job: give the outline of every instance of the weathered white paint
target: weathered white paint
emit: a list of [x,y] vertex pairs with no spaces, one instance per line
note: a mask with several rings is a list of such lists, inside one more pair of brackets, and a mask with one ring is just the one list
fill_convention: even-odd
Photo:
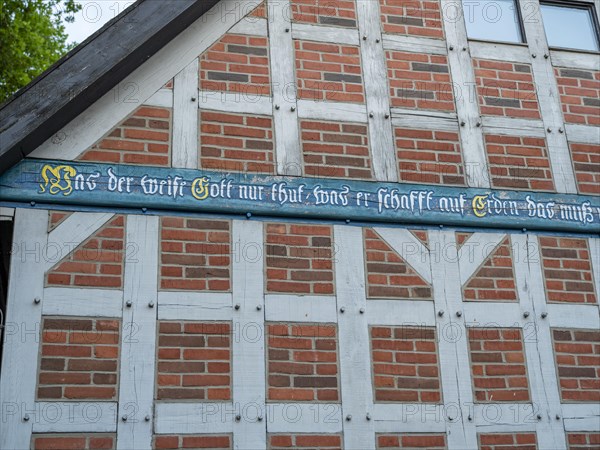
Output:
[[74,159],[112,129],[117,123],[125,118],[141,105],[191,62],[206,50],[234,25],[240,16],[239,9],[252,0],[221,0],[217,5],[176,37],[114,88],[67,125],[53,137],[49,139],[31,154],[31,157],[68,160]]
[[299,118],[304,119],[323,120],[349,122],[363,123],[367,123],[368,117],[365,105],[361,104],[336,102],[326,102],[307,100],[298,100],[298,114]]
[[566,444],[564,432],[554,425],[556,415],[562,414],[550,327],[549,321],[540,317],[547,309],[540,256],[539,244],[536,235],[512,235],[512,243],[518,250],[518,257],[514,257],[516,287],[522,308],[531,312],[531,323],[523,329],[523,338],[525,350],[527,373],[531,401],[537,407],[536,415],[541,414],[542,420],[536,420],[538,443],[539,450],[566,449]]
[[318,25],[298,23],[294,23],[292,27],[292,35],[294,39],[304,40],[337,44],[358,46],[360,41],[358,30],[354,29]]
[[123,312],[121,353],[120,358],[120,374],[117,449],[150,449],[152,445],[152,422],[144,420],[148,416],[152,419],[154,403],[155,355],[156,339],[156,310],[158,283],[159,219],[155,217],[129,215],[127,219],[126,234],[126,246],[135,246],[140,249],[135,258],[128,258],[125,263],[124,280],[124,302],[131,302],[131,307],[124,307]]
[[173,122],[172,145],[172,167],[178,168],[197,169],[198,167],[199,142],[198,137],[199,133],[198,108],[197,101],[198,93],[199,63],[197,57],[178,74],[174,77],[173,98]]
[[63,288],[55,287],[48,287],[44,289],[44,301],[42,307],[43,315],[83,317],[111,317],[120,318],[122,315],[123,301],[123,291],[114,289]]
[[550,327],[557,328],[584,329],[596,330],[600,329],[600,314],[598,305],[581,305],[550,303],[545,308],[548,313],[547,319],[550,323]]
[[531,56],[530,55],[527,46],[523,44],[505,43],[492,42],[470,41],[469,44],[469,49],[470,53],[473,58],[513,62],[529,64]]
[[256,95],[249,93],[241,93],[201,90],[199,93],[199,101],[198,105],[201,110],[210,110],[233,113],[243,113],[261,115],[272,115],[272,102],[269,97]]
[[[457,317],[456,313],[463,310],[464,306],[462,300],[461,279],[459,271],[456,239],[453,231],[434,230],[429,232],[429,242],[431,250],[431,270],[434,275],[433,280],[433,290],[436,311],[444,311],[444,315],[437,318],[438,349],[441,385],[444,404],[467,405],[471,405],[474,401],[471,382],[471,376],[467,334],[463,317]],[[446,423],[448,448],[453,449],[477,448],[476,430],[473,421],[468,421],[468,415],[455,410],[454,414],[447,414],[450,419]]]
[[302,175],[303,164],[300,143],[300,131],[298,121],[295,69],[295,52],[292,37],[290,15],[291,8],[289,0],[266,0],[269,11],[269,38],[271,73],[271,80],[273,93],[273,109],[277,170],[278,175]]
[[116,432],[117,426],[117,402],[86,402],[70,401],[68,402],[36,402],[36,408],[39,413],[35,418],[33,425],[33,433],[112,433]]
[[[232,273],[233,299],[239,306],[233,317],[232,350],[233,398],[234,406],[241,408],[241,420],[235,422],[233,427],[234,441],[234,448],[251,450],[266,447],[265,396],[266,389],[265,358],[264,272],[264,252],[262,247],[256,248],[257,237],[263,236],[263,222],[233,221],[232,238],[233,248],[249,250],[235,253],[232,257],[233,268]],[[255,253],[250,252],[249,248],[255,248]]]
[[458,125],[456,118],[444,118],[414,115],[394,115],[394,110],[392,110],[392,123],[394,127],[405,128],[411,128],[438,131],[445,131],[459,133]]
[[154,429],[156,434],[209,434],[232,433],[234,420],[239,408],[230,403],[215,403],[205,402],[201,403],[181,402],[173,403],[157,402],[155,406],[155,422]]
[[550,56],[553,66],[558,67],[572,68],[588,70],[600,70],[600,60],[597,54],[572,51],[554,50],[550,50]]
[[[366,413],[373,414],[373,392],[371,370],[368,325],[365,314],[359,311],[368,307],[365,295],[365,275],[362,229],[342,226],[334,226],[334,241],[337,247],[335,270],[335,280],[338,308],[339,375],[344,423],[344,448],[348,450],[366,450],[375,448],[374,428],[373,421],[366,420]],[[347,421],[348,415],[353,420]]]
[[543,56],[549,55],[549,51],[538,0],[530,0],[518,3],[523,17],[529,17],[523,23],[531,57],[532,72],[536,85],[537,96],[541,114],[545,129],[550,129],[546,136],[548,153],[551,165],[555,187],[558,193],[577,193],[574,170],[571,161],[566,136],[558,132],[559,128],[563,127],[563,121],[562,108],[553,66],[550,59]]
[[515,302],[486,302],[463,302],[463,308],[465,320],[468,327],[484,328],[507,327],[511,327],[520,326],[523,313],[519,304]]
[[186,320],[195,321],[216,321],[231,320],[233,308],[231,293],[209,292],[173,291],[173,292],[161,291],[158,294],[158,319],[180,321]]
[[144,104],[148,106],[171,108],[173,107],[173,98],[174,94],[172,89],[163,88],[158,91],[145,101]]
[[387,34],[383,34],[383,46],[385,50],[394,50],[406,52],[413,52],[444,55],[447,54],[447,49],[443,40],[430,38],[404,35]]
[[464,285],[476,272],[501,243],[506,238],[506,234],[490,233],[473,233],[463,244],[458,251],[459,265],[459,269],[461,285]]
[[44,253],[44,269],[46,271],[61,261],[66,257],[115,216],[111,213],[91,213],[75,212],[66,218],[54,229],[48,235],[48,242],[47,249]]
[[597,432],[600,419],[600,405],[592,403],[564,403],[562,407],[565,431],[569,432],[586,431],[590,431]]
[[229,33],[255,36],[268,37],[268,30],[267,19],[260,18],[256,17],[246,17],[233,26]]
[[265,315],[267,321],[294,322],[335,323],[337,320],[336,298],[332,296],[307,296],[285,295],[265,295]]
[[400,324],[407,326],[413,325],[418,326],[435,326],[434,302],[425,300],[420,301],[414,300],[393,300],[369,299],[366,304],[366,314],[369,325],[387,325],[392,326]]
[[[289,403],[271,403],[267,404],[268,417],[267,428],[269,433],[341,433],[343,428],[342,409],[340,404],[315,403],[297,402]],[[349,450],[351,450],[347,447],[343,447]]]
[[14,217],[15,211],[15,209],[13,208],[0,207],[0,220],[12,221]]
[[13,243],[16,247],[12,254],[10,266],[5,336],[2,358],[2,375],[0,379],[0,399],[3,406],[2,417],[0,421],[0,449],[16,449],[29,448],[33,422],[37,420],[35,405],[35,394],[40,333],[42,314],[42,305],[33,301],[37,298],[43,300],[43,294],[45,265],[42,259],[41,250],[47,243],[48,212],[44,210],[16,209]]
[[466,171],[467,185],[471,187],[490,188],[488,165],[482,129],[476,125],[481,122],[478,105],[477,95],[475,89],[475,77],[471,58],[468,51],[461,50],[469,47],[464,20],[459,20],[463,17],[462,4],[454,0],[441,0],[441,9],[450,20],[442,20],[448,47],[452,46],[453,50],[448,52],[448,61],[452,80],[454,84],[456,108],[460,122],[465,122],[465,126],[460,128],[462,153]]
[[567,137],[569,142],[578,143],[595,144],[597,145],[600,141],[600,127],[576,124],[565,124],[565,128]]
[[545,138],[546,134],[542,120],[534,120],[506,117],[485,116],[482,119],[484,129],[484,133],[487,135],[496,134],[501,135],[523,137],[538,137]]
[[396,159],[393,132],[391,122],[389,91],[385,53],[381,39],[380,14],[379,2],[367,0],[360,0],[356,2],[359,32],[363,39],[360,46],[367,111],[374,116],[369,121],[369,139],[373,171],[376,180],[393,182],[398,180],[398,170]]
[[379,403],[374,405],[373,414],[374,427],[376,433],[445,433],[446,429],[447,414],[444,405],[417,403]]
[[473,418],[479,433],[501,433],[506,432],[510,433],[517,432],[535,432],[537,424],[537,406],[530,403],[477,403],[471,408],[473,411]]

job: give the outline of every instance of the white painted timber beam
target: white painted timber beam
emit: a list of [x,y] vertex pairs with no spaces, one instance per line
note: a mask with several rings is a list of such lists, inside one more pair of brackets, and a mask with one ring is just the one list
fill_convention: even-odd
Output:
[[276,322],[301,322],[324,323],[335,323],[337,320],[336,298],[331,296],[307,296],[285,295],[267,295],[265,298],[265,310],[266,320]]
[[176,168],[197,169],[199,166],[199,122],[198,117],[199,113],[197,101],[198,93],[199,65],[198,58],[195,58],[188,66],[175,76],[173,87],[173,122],[172,145],[172,167]]

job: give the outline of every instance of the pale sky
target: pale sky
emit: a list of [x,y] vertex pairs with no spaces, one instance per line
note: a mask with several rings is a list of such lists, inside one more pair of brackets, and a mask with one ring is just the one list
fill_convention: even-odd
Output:
[[75,42],[80,43],[125,9],[135,2],[132,0],[78,0],[82,6],[82,10],[76,15],[74,23],[65,23],[66,30],[69,37],[68,42]]

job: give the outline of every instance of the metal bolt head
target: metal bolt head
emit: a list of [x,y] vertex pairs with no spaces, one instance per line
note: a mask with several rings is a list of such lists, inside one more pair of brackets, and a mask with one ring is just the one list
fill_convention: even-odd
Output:
[[23,417],[23,419],[22,419],[24,422],[28,422],[30,420],[30,416],[27,414],[26,413]]
[[525,318],[528,318],[530,314],[528,311],[526,311],[523,313],[523,317]]
[[561,135],[562,134],[564,133],[564,129],[563,128],[559,128],[558,131]]
[[146,213],[147,212],[147,208],[145,207],[143,207],[142,210],[143,213]]
[[361,313],[359,314],[364,314],[365,313],[365,309],[364,308],[360,308],[359,312]]
[[467,47],[466,46],[462,48],[463,51],[467,51]]
[[192,102],[196,102],[197,98],[196,97],[192,97],[191,100]]
[[538,57],[537,56],[534,52],[531,56],[534,58]]
[[481,121],[478,121],[476,124],[477,127],[481,127],[482,124]]
[[537,419],[540,420],[542,419],[542,415],[541,414],[537,414]]
[[31,201],[30,204],[32,207],[36,205],[36,202],[35,201]]
[[252,213],[249,212],[247,213],[246,214],[247,219],[250,219],[252,217]]
[[340,313],[342,313],[342,315],[345,311],[345,307],[341,307],[340,309]]
[[275,105],[275,109],[278,110],[280,110],[280,105]]
[[345,222],[347,224],[351,223],[351,220],[350,219],[346,219]]
[[352,419],[352,415],[347,415],[346,417],[346,421],[351,421]]
[[457,311],[456,314],[457,317],[462,317],[462,311]]
[[388,113],[386,113],[384,117],[386,118],[384,119],[389,119],[390,118],[390,114]]
[[122,417],[122,421],[125,422],[129,419],[128,418],[127,415],[123,415]]
[[144,419],[147,423],[148,422],[151,420],[151,417],[148,415],[146,415]]
[[155,304],[153,301],[151,301],[148,303],[148,307],[150,308],[154,308]]
[[235,419],[237,422],[241,421],[241,415],[237,414],[239,415],[236,415]]
[[548,133],[552,133],[552,129],[549,127],[548,126],[547,131]]
[[296,107],[294,106],[293,106],[290,108],[292,112],[295,112],[296,111]]
[[367,36],[365,35],[363,35],[363,40],[366,41],[367,40]]
[[468,421],[472,421],[473,420],[471,415],[468,416]]
[[366,420],[369,421],[370,421],[372,417],[371,417],[370,413],[367,413],[366,416]]
[[374,115],[371,111],[371,113],[369,113],[369,117],[372,118],[374,117]]
[[131,300],[129,300],[126,302],[126,306],[129,308],[131,308],[133,304]]
[[256,308],[257,311],[261,311],[262,309],[262,305],[257,305]]
[[380,43],[380,38],[377,38],[376,41],[376,43]]
[[465,121],[461,121],[460,124],[461,127],[465,127],[466,123]]
[[236,311],[240,309],[240,304],[236,304],[234,307],[234,308]]
[[561,418],[562,417],[558,414],[557,413],[555,417],[557,419],[555,420],[560,420]]
[[547,312],[543,312],[541,315],[541,318],[544,319],[548,316],[548,313]]
[[290,28],[286,28],[285,31],[287,33],[289,33],[290,32]]
[[36,304],[36,305],[41,303],[41,299],[39,297],[35,297],[37,298],[34,298],[34,304]]
[[260,422],[264,421],[263,420],[263,416],[261,415],[262,416],[258,416],[257,420]]
[[438,316],[441,317],[445,316],[444,315],[444,311],[443,310],[439,310],[438,312]]
[[454,46],[452,45],[450,45],[449,48],[450,51],[453,51],[454,50]]
[[545,59],[548,59],[549,58],[549,54],[545,53],[544,56]]

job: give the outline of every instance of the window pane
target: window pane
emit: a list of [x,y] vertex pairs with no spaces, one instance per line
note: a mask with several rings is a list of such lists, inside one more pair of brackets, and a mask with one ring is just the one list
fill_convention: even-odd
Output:
[[546,4],[541,4],[541,10],[549,46],[554,47],[569,48],[595,51],[599,50],[595,27],[592,22],[591,9],[587,8],[573,8],[562,6]]
[[472,39],[512,42],[523,42],[519,21],[519,16],[515,0],[463,0],[463,7],[468,37]]

